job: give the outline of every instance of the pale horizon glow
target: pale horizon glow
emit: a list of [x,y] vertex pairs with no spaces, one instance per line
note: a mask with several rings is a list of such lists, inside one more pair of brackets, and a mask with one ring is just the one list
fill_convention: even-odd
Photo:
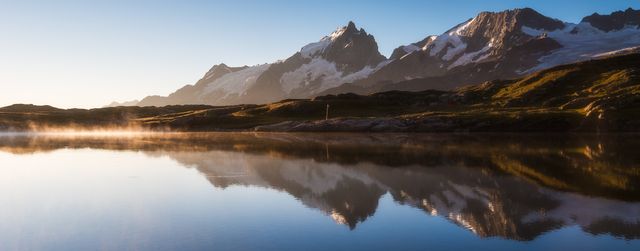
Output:
[[233,66],[264,64],[287,58],[308,43],[314,42],[351,20],[375,36],[381,53],[388,57],[396,47],[418,41],[429,35],[437,35],[483,11],[496,11],[530,6],[545,15],[574,23],[595,12],[606,14],[631,7],[640,10],[640,1],[535,1],[474,1],[470,0],[430,1],[366,1],[362,0],[344,1],[332,0],[313,2],[287,0],[265,1],[112,1],[102,2],[72,1],[0,1],[0,31],[3,37],[0,41],[0,107],[18,103],[55,106],[62,108],[90,108],[101,107],[115,101],[130,101],[150,95],[166,95],[187,84],[194,84],[212,65],[223,63]]

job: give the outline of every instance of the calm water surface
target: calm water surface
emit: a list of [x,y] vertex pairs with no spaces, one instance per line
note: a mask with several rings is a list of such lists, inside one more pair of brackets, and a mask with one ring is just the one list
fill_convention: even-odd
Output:
[[640,250],[640,137],[635,135],[527,135],[313,134],[270,134],[217,133],[205,134],[122,135],[117,137],[90,135],[0,135],[0,250],[457,250]]

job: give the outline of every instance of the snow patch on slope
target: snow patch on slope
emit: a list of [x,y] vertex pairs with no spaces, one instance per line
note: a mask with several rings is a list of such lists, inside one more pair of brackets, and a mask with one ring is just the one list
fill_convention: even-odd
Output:
[[455,61],[450,66],[449,64],[448,69],[451,69],[455,67],[481,61],[487,58],[490,54],[491,53],[486,53],[492,48],[492,44],[490,42],[490,44],[477,51],[469,53],[466,53],[461,56]]
[[399,58],[401,60],[415,52],[420,51],[426,51],[433,42],[438,36],[433,35],[428,37],[427,36],[426,40],[422,46],[419,46],[422,42],[415,43],[403,46],[401,48],[405,53],[404,55]]
[[435,35],[431,35],[433,36],[429,36],[429,41],[426,43],[425,44],[421,49],[424,51],[426,51],[431,44],[439,37]]
[[471,20],[459,25],[455,28],[437,37],[433,42],[434,45],[429,53],[432,57],[438,54],[446,48],[447,50],[445,54],[442,58],[444,60],[449,61],[462,52],[467,48],[467,44],[462,41],[461,37],[469,26],[473,23],[475,19],[471,19]]
[[236,72],[228,73],[212,82],[208,84],[201,95],[202,96],[213,92],[220,91],[224,92],[226,97],[232,94],[236,94],[239,95],[243,94],[251,87],[255,84],[258,77],[265,71],[270,67],[270,64],[259,65],[250,67]]
[[452,41],[456,43],[452,43],[452,47],[448,48],[447,52],[446,53],[442,58],[444,60],[448,61],[452,59],[456,56],[465,51],[467,47],[467,45],[461,41],[459,37],[452,37]]

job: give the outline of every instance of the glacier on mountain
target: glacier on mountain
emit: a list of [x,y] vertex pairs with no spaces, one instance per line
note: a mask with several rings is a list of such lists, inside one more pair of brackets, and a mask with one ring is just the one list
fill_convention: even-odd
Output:
[[[350,83],[356,80],[365,78],[376,70],[385,65],[389,61],[385,61],[374,67],[366,66],[362,69],[356,72],[345,75],[343,72],[338,70],[335,63],[319,57],[314,57],[309,63],[305,64],[293,71],[285,73],[281,77],[280,81],[283,91],[288,94],[299,88],[311,88],[310,94],[315,94],[331,88],[339,86],[345,83]],[[317,84],[318,86],[312,87],[313,84]]]
[[527,34],[533,36],[541,36],[545,35],[553,39],[562,45],[562,47],[551,52],[551,54],[539,58],[540,64],[523,72],[528,73],[552,67],[557,65],[596,58],[606,53],[640,45],[640,27],[627,25],[623,29],[606,32],[598,29],[585,22],[577,24],[573,24],[567,23],[564,29],[552,31],[539,30],[523,26],[522,31]]

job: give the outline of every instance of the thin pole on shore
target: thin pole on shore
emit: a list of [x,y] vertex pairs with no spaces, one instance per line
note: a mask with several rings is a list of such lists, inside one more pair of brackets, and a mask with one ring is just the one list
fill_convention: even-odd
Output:
[[329,118],[329,109],[330,105],[328,104],[327,103],[326,108],[325,120],[328,120]]

